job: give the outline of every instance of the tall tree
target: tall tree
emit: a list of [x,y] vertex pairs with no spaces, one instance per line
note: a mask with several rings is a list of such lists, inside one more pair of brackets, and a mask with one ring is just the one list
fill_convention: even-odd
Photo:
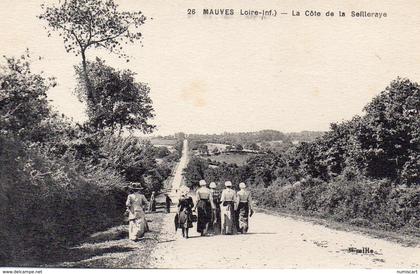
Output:
[[141,34],[138,29],[145,22],[146,18],[140,11],[136,12],[125,12],[119,11],[118,6],[113,0],[60,0],[58,5],[52,5],[50,6],[42,5],[43,13],[38,17],[47,21],[49,29],[46,28],[50,37],[52,31],[57,31],[61,37],[63,37],[66,51],[74,53],[77,56],[81,56],[84,79],[87,91],[87,95],[90,99],[89,101],[94,109],[97,101],[97,96],[94,91],[91,84],[88,73],[87,56],[87,51],[92,48],[102,48],[116,54],[121,58],[127,58],[127,56],[122,50],[121,43],[133,43],[141,38]]
[[[388,87],[377,96],[365,107],[366,115],[363,122],[363,130],[358,135],[364,155],[366,159],[369,175],[373,177],[387,177],[401,181],[409,184],[419,182],[420,174],[418,174],[419,169],[420,139],[420,85],[407,79],[399,78],[391,82]],[[401,178],[401,174],[406,174],[407,178]]]

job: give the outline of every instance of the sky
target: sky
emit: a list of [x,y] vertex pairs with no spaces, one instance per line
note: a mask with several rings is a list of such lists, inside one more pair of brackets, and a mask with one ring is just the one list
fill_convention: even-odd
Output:
[[[290,0],[246,1],[212,1],[116,0],[122,10],[141,11],[149,18],[141,28],[143,38],[142,43],[126,46],[124,51],[132,57],[127,63],[110,54],[93,50],[88,52],[88,58],[103,57],[109,65],[122,69],[128,68],[137,73],[136,80],[149,84],[156,116],[152,122],[158,126],[155,134],[166,135],[176,132],[199,133],[243,132],[270,129],[292,132],[307,130],[328,130],[330,123],[342,121],[361,114],[364,106],[398,76],[418,82],[420,78],[420,3],[415,1],[344,1],[294,1]],[[0,0],[0,55],[21,55],[28,47],[33,56],[42,56],[43,60],[38,60],[33,64],[35,71],[43,71],[46,76],[55,76],[59,85],[47,93],[54,108],[77,121],[85,120],[84,107],[73,93],[75,82],[73,66],[80,62],[79,58],[65,52],[62,39],[57,35],[47,37],[43,22],[35,17],[41,12],[40,5],[44,0]],[[358,10],[387,12],[388,17],[381,19],[351,18],[349,14],[344,18],[291,17],[291,10],[345,11]],[[240,9],[275,9],[289,15],[263,19],[239,16]],[[203,8],[235,8],[235,16],[228,18],[221,16],[205,16],[201,14]],[[187,8],[195,8],[199,14],[187,16]]]

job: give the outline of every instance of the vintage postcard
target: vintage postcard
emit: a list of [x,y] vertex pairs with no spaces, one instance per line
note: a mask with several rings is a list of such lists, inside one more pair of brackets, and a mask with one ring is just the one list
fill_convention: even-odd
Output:
[[412,0],[335,1],[325,0],[282,1],[82,0],[0,0],[0,268],[3,273],[36,273],[88,269],[232,269],[328,270],[371,269],[414,274],[420,267],[420,28],[420,2]]

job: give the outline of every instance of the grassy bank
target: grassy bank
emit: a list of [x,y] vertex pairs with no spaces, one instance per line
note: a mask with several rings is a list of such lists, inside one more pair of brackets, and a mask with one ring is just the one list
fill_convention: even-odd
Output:
[[405,235],[413,239],[420,239],[419,214],[418,210],[420,191],[419,187],[400,187],[396,188],[386,181],[374,181],[370,180],[352,181],[341,179],[330,183],[318,182],[309,182],[272,186],[265,188],[252,188],[254,200],[259,207],[278,212],[309,217],[335,223],[342,223],[342,226],[376,231],[388,235]]
[[160,230],[165,213],[159,212],[146,215],[150,229],[140,241],[134,242],[128,239],[128,227],[127,223],[121,223],[108,229],[91,234],[89,237],[77,245],[66,249],[50,258],[48,262],[44,262],[43,267],[88,268],[146,268],[150,267],[151,252],[158,246]]

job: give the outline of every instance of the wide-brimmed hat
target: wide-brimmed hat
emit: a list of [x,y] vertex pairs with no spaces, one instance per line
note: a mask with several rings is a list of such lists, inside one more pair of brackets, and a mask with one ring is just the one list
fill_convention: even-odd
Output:
[[230,181],[226,181],[225,184],[226,187],[231,187],[232,186],[232,182]]
[[205,180],[200,180],[199,183],[200,186],[206,186],[206,184],[207,184]]
[[129,189],[136,190],[142,190],[143,188],[141,184],[139,183],[130,183],[129,188]]
[[215,182],[211,182],[209,186],[211,188],[216,188],[217,186]]
[[239,188],[241,189],[245,189],[246,188],[246,184],[242,182],[239,184]]

